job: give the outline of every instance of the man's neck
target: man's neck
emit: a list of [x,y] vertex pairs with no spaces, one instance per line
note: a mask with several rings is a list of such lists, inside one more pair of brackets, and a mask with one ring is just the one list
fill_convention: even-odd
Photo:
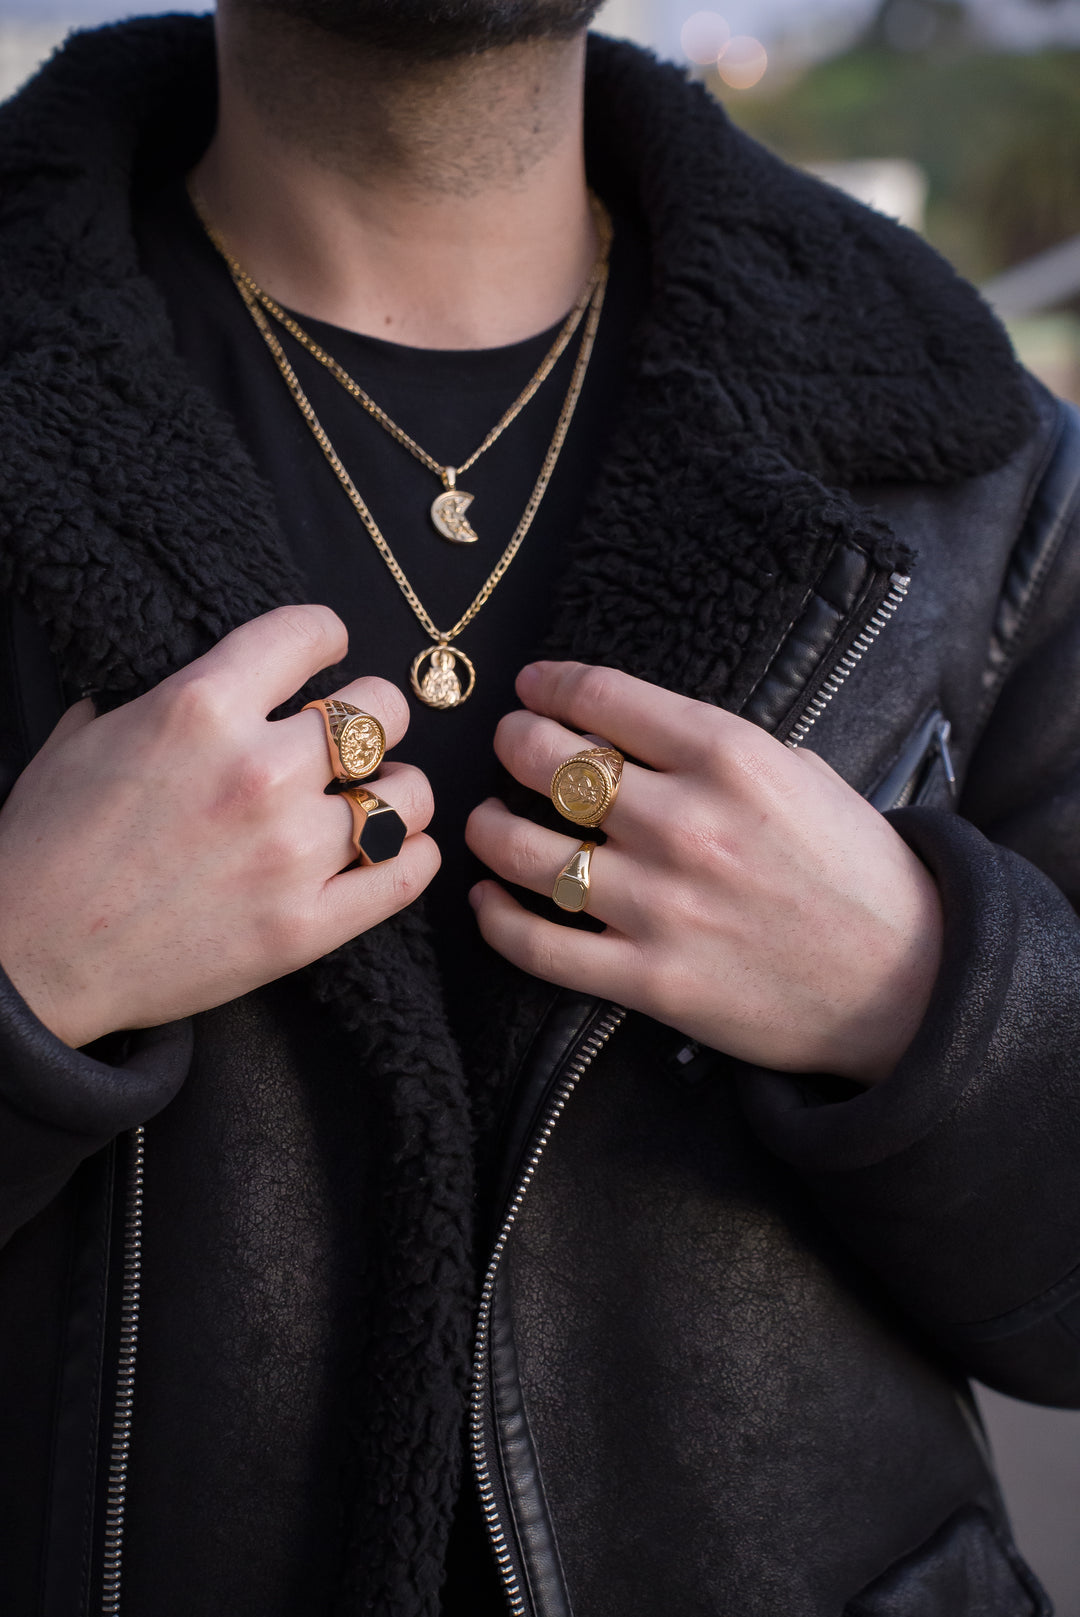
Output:
[[239,8],[223,2],[218,17],[220,108],[218,132],[192,178],[208,214],[243,267],[276,299],[299,313],[410,346],[453,349],[497,346],[524,339],[556,323],[575,301],[598,250],[586,189],[582,133],[584,39],[538,41],[448,61],[416,62],[335,39],[316,28],[276,17],[252,27]]

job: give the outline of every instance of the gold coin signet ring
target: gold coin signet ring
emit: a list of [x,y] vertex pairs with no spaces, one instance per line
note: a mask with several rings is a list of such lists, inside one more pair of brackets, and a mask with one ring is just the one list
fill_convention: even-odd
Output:
[[624,761],[622,754],[614,747],[600,747],[577,753],[558,767],[553,777],[550,789],[551,800],[560,814],[577,825],[593,828],[599,826],[613,805],[619,789]]
[[552,892],[552,899],[559,908],[572,913],[578,913],[586,910],[589,894],[591,857],[597,845],[593,842],[584,842],[557,875]]
[[386,748],[386,737],[381,723],[372,715],[336,698],[311,701],[301,711],[314,710],[322,715],[330,756],[331,768],[335,779],[343,783],[360,781],[374,773],[382,761]]

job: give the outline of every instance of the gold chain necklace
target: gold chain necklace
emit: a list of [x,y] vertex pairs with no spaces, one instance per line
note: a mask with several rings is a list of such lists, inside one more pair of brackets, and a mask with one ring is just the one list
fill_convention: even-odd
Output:
[[[439,630],[417,595],[317,417],[262,306],[254,284],[237,265],[232,278],[281,375],[328,462],[412,610],[434,644],[418,653],[411,663],[410,678],[413,691],[428,706],[444,710],[459,706],[471,695],[477,678],[474,665],[464,652],[450,645],[476,617],[510,566],[530,528],[548,486],[571,423],[591,357],[605,297],[612,231],[606,211],[602,212],[602,249],[589,283],[588,312],[571,380],[552,438],[526,508],[506,548],[475,597],[450,630]],[[204,225],[232,272],[234,263],[198,208]],[[459,666],[467,679],[463,687]]]
[[374,401],[365,389],[292,318],[245,270],[230,253],[206,215],[201,199],[194,193],[191,198],[209,238],[224,259],[238,288],[249,292],[269,316],[324,366],[357,403],[417,460],[441,480],[443,491],[434,498],[428,511],[434,528],[445,538],[460,545],[476,542],[478,535],[465,514],[475,498],[457,485],[458,477],[469,470],[496,441],[537,393],[572,339],[592,299],[599,276],[606,269],[612,235],[610,219],[600,200],[590,191],[589,200],[602,245],[597,259],[582,291],[533,377],[471,455],[458,466],[441,464],[425,450]]

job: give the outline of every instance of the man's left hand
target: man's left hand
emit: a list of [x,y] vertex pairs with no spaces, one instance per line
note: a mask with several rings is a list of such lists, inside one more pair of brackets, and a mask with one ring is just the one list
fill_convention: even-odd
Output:
[[[555,768],[599,735],[628,755],[618,794],[602,825],[607,841],[593,854],[588,910],[606,929],[596,934],[533,916],[496,882],[481,881],[470,894],[484,938],[507,958],[538,977],[639,1010],[709,1046],[770,1069],[829,1073],[872,1084],[889,1075],[922,1022],[940,963],[942,922],[939,892],[929,872],[887,821],[813,753],[788,748],[746,720],[607,668],[570,663],[536,663],[523,670],[516,687],[525,708],[505,716],[496,733],[495,752],[520,783],[547,795]],[[495,798],[475,808],[467,828],[468,845],[499,877],[548,895],[557,874],[589,832],[559,834],[514,815]]]

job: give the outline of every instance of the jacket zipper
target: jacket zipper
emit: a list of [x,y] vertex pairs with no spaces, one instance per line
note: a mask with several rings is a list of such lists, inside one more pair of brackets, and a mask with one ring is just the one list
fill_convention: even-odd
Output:
[[882,601],[818,691],[802,712],[783,743],[792,750],[799,747],[822,714],[899,608],[907,594],[910,584],[910,576],[893,573],[889,579],[890,588]]
[[[498,1234],[481,1293],[473,1366],[470,1421],[472,1454],[480,1501],[512,1617],[528,1617],[526,1597],[507,1525],[502,1515],[487,1422],[491,1312],[501,1262],[519,1211],[558,1121],[578,1083],[628,1014],[624,1008],[612,1006],[594,1030],[574,1050],[563,1078],[554,1091]],[[811,701],[807,704],[784,741],[789,748],[798,747],[902,604],[911,583],[908,575],[891,574],[887,593]]]
[[564,1076],[552,1094],[498,1234],[481,1295],[473,1368],[470,1423],[473,1460],[481,1505],[513,1617],[527,1617],[526,1598],[505,1523],[501,1520],[486,1420],[490,1357],[490,1331],[492,1304],[500,1266],[514,1224],[558,1120],[577,1085],[629,1013],[621,1007],[610,1005],[601,1020],[574,1050],[567,1063]]
[[130,1156],[125,1211],[119,1345],[114,1416],[106,1500],[102,1589],[102,1617],[119,1617],[120,1609],[125,1513],[132,1424],[141,1294],[142,1234],[145,1168],[145,1127],[139,1126],[130,1133]]

